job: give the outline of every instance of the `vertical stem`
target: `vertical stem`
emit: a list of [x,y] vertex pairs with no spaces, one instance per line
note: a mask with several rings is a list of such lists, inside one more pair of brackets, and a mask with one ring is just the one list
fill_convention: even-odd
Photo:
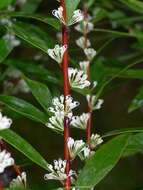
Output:
[[[89,118],[87,125],[86,132],[86,138],[88,145],[90,142],[91,131],[92,125],[92,109],[90,103],[88,103],[88,107],[87,110],[90,115]],[[87,26],[86,24],[84,31],[85,44],[85,48],[87,48],[87,42],[88,38],[87,33]],[[84,5],[84,20],[88,22],[88,16],[87,9],[86,5]],[[90,62],[89,65],[87,69],[88,80],[90,81]],[[87,61],[89,61],[88,59]]]
[[[70,135],[69,124],[69,120],[66,116],[64,119],[64,158],[67,162],[66,167],[66,172],[67,176],[69,176],[70,168],[70,157],[67,144],[67,141]],[[67,97],[70,93],[69,81],[68,74],[68,58],[69,58],[68,54],[68,50],[67,50],[64,55],[63,60],[62,66],[64,82],[64,96],[66,100],[66,95]],[[63,24],[62,27],[62,41],[63,45],[67,45],[67,48],[69,44],[69,40],[68,27]],[[65,190],[70,190],[71,182],[70,177],[66,177],[68,178],[65,181],[64,186]],[[65,1],[63,0],[61,0],[61,5],[63,8],[63,13],[64,19],[66,22],[66,10]],[[65,104],[65,109],[66,107],[66,102]]]

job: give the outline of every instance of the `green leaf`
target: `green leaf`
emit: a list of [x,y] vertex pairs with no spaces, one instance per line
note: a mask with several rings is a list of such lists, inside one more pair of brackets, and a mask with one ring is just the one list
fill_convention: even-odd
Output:
[[22,11],[26,13],[30,13],[35,12],[39,5],[42,1],[43,0],[28,0],[22,7]]
[[10,53],[11,52],[13,48],[10,44],[10,42],[6,42],[4,39],[0,39],[0,63],[4,61]]
[[47,86],[39,82],[31,80],[25,77],[25,81],[26,81],[29,87],[30,88],[32,93],[37,100],[46,111],[47,111],[50,104],[51,104],[52,98],[51,94]]
[[11,130],[9,129],[5,130],[1,130],[0,132],[0,135],[4,140],[15,148],[22,153],[32,161],[43,168],[47,170],[48,163],[45,160],[39,153],[39,152],[32,147],[29,143],[17,134]]
[[60,24],[58,20],[54,18],[40,15],[36,14],[32,14],[24,12],[9,12],[9,11],[7,12],[5,11],[0,13],[0,17],[5,17],[5,16],[22,18],[32,19],[42,22],[51,26],[58,30],[60,29]]
[[7,6],[11,4],[13,0],[0,0],[0,9],[6,8]]
[[143,153],[143,133],[140,133],[133,135],[130,139],[128,144],[124,152],[123,156],[132,156],[138,153]]
[[73,1],[69,0],[66,0],[65,3],[66,3],[66,7],[67,21],[69,23],[73,14],[73,13],[76,9],[78,5],[80,2],[80,0],[71,0]]
[[13,24],[11,28],[17,36],[30,44],[35,47],[41,50],[46,53],[47,53],[48,48],[53,47],[54,45],[54,44],[51,38],[46,32],[42,31],[39,27],[32,25],[20,22],[16,22],[18,23]]
[[56,78],[53,74],[53,73],[46,69],[42,67],[39,66],[41,65],[36,65],[35,62],[27,60],[11,59],[9,59],[7,60],[3,63],[9,66],[12,66],[18,69],[26,75],[35,76],[39,77],[39,79],[41,79],[45,81],[51,82],[55,84],[58,84],[59,83],[59,79]]
[[128,112],[130,113],[142,107],[143,105],[143,85],[139,90],[138,94],[136,96],[132,101],[129,107]]
[[119,0],[126,5],[134,11],[138,12],[139,13],[143,13],[143,2],[142,2],[138,0]]
[[100,21],[106,17],[107,15],[107,11],[105,9],[98,7],[96,9],[96,15],[93,19],[93,22],[96,23]]
[[78,178],[77,183],[77,187],[83,189],[81,190],[85,190],[93,188],[95,186],[109,173],[117,163],[122,155],[128,143],[130,138],[130,134],[126,135],[121,135],[114,138],[105,144],[101,146],[91,158],[91,159],[88,160],[85,166],[81,172]]
[[0,95],[0,102],[4,103],[5,104],[11,109],[16,112],[22,114],[20,115],[24,115],[24,116],[33,120],[37,122],[40,122],[44,124],[47,123],[48,119],[48,116],[46,115],[37,108],[35,107],[31,104],[21,99],[14,97],[10,96]]
[[118,135],[128,133],[142,133],[143,132],[143,128],[124,128],[126,129],[121,129],[115,130],[108,132],[103,135],[102,134],[102,138],[104,138]]

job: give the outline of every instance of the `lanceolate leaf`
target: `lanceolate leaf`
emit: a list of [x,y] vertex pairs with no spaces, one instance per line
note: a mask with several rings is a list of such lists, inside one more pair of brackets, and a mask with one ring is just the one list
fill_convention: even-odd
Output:
[[135,11],[141,13],[143,13],[143,2],[142,2],[138,0],[120,0],[121,2],[125,4],[130,8]]
[[92,158],[88,160],[85,166],[81,172],[78,178],[77,183],[77,187],[83,190],[85,190],[93,188],[95,186],[109,173],[117,163],[122,155],[128,143],[131,136],[130,137],[130,134],[126,135],[121,135],[116,137],[105,144],[99,148],[95,154]]
[[50,17],[46,17],[41,15],[36,14],[32,14],[24,12],[8,12],[4,11],[3,13],[2,11],[0,17],[8,16],[11,17],[23,18],[32,19],[39,21],[54,27],[54,28],[59,30],[60,28],[60,24],[58,20],[54,18]]
[[0,39],[0,63],[3,62],[12,50],[14,48],[9,44],[11,43],[6,42],[4,39]]
[[131,156],[138,153],[143,153],[143,133],[140,133],[133,135],[130,139],[128,144],[124,152],[123,156]]
[[46,111],[47,111],[49,106],[51,103],[52,97],[50,92],[47,86],[39,82],[31,80],[27,78],[25,78],[26,81],[28,85],[31,90],[32,93],[37,100]]
[[37,65],[32,61],[26,60],[13,59],[9,59],[7,60],[3,63],[9,66],[12,66],[18,69],[26,75],[35,76],[45,81],[51,82],[55,84],[59,84],[60,83],[58,79],[53,75],[53,73],[46,69]]
[[136,110],[142,107],[143,105],[143,86],[142,86],[139,91],[135,98],[133,99],[129,107],[128,112],[131,113],[131,112]]
[[108,132],[103,135],[102,134],[102,138],[104,138],[118,135],[122,134],[131,133],[143,133],[143,128],[137,128],[133,127],[135,128],[127,128],[115,130]]
[[32,147],[29,143],[17,134],[11,130],[9,128],[8,130],[4,130],[0,131],[0,135],[4,140],[15,148],[22,153],[32,161],[43,168],[47,170],[48,163],[45,160],[39,153],[39,152]]
[[73,13],[77,7],[80,2],[80,0],[67,0],[65,1],[66,3],[66,8],[67,18],[67,22],[69,22],[73,14]]
[[14,24],[13,23],[12,28],[15,34],[16,35],[20,38],[27,42],[33,46],[43,51],[43,52],[47,53],[48,48],[53,47],[54,45],[54,44],[50,36],[45,32],[40,29],[40,28],[33,25],[28,24],[19,22],[18,22]]
[[31,104],[21,99],[14,97],[10,96],[0,95],[0,102],[1,102],[5,104],[11,109],[18,113],[19,113],[24,116],[33,120],[44,124],[47,123],[48,117],[47,115],[46,115],[37,108],[35,107]]

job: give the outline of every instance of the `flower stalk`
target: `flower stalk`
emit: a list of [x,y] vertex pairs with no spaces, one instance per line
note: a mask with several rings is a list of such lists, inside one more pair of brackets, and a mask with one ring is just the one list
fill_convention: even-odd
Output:
[[[67,49],[65,53],[64,54],[62,65],[62,68],[64,80],[64,97],[66,100],[66,95],[67,97],[70,93],[69,79],[68,74],[68,50],[69,38],[69,34],[68,27],[64,24],[62,24],[62,42],[63,46],[67,45]],[[65,116],[64,121],[64,158],[66,161],[66,169],[65,171],[67,176],[69,176],[65,181],[64,186],[66,190],[70,190],[71,182],[71,180],[69,174],[71,168],[70,163],[70,156],[68,148],[68,144],[67,143],[70,136],[69,123],[69,118]],[[63,7],[63,15],[65,22],[66,20],[66,9],[65,0],[61,0],[60,2],[62,7]],[[64,102],[65,106],[65,110],[66,108],[66,102]]]

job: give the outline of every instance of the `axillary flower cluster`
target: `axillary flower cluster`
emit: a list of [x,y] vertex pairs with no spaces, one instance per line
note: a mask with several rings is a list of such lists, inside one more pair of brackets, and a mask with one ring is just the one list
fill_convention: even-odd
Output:
[[[60,6],[57,10],[53,10],[52,13],[56,18],[58,18],[62,25],[68,27],[76,23],[80,23],[74,28],[79,32],[84,35],[77,40],[76,39],[76,44],[82,49],[85,55],[85,60],[80,61],[77,68],[67,67],[68,78],[68,82],[71,89],[76,90],[81,90],[81,91],[86,89],[88,92],[86,95],[87,102],[90,106],[91,110],[95,110],[100,109],[103,102],[103,100],[98,98],[92,93],[98,83],[95,80],[93,83],[89,81],[89,75],[88,77],[90,63],[91,63],[93,59],[96,55],[96,50],[92,49],[90,40],[86,38],[85,33],[85,29],[87,34],[92,31],[94,27],[89,16],[85,19],[84,13],[79,9],[74,11],[70,20],[67,22],[64,16],[64,7]],[[88,123],[90,116],[89,112],[82,113],[79,117],[74,115],[73,109],[77,108],[81,104],[77,101],[75,101],[71,95],[62,95],[59,97],[55,97],[53,98],[51,106],[47,111],[51,113],[51,116],[46,126],[56,132],[60,133],[64,133],[65,127],[65,118],[68,118],[68,125],[73,128],[84,130],[87,130]],[[72,163],[77,156],[82,160],[80,161],[85,161],[89,158],[95,153],[95,150],[103,141],[99,134],[90,134],[90,143],[84,142],[81,138],[80,140],[76,140],[70,136],[66,140],[70,161]],[[53,165],[48,165],[49,173],[45,175],[45,180],[58,180],[64,185],[66,180],[69,179],[73,185],[77,177],[78,173],[71,169],[67,173],[66,168],[68,160],[58,159],[60,160],[55,160]],[[48,54],[62,69],[63,60],[65,55],[68,50],[68,44],[56,44],[54,48],[46,50]],[[69,189],[68,187],[64,189]]]

